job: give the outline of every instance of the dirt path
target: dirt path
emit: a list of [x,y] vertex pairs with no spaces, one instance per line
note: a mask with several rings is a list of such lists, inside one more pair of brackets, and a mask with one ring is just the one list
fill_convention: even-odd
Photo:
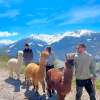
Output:
[[[23,86],[19,80],[12,79],[8,79],[8,71],[2,70],[0,70],[0,100],[46,100],[45,94],[44,96],[42,92],[40,87],[39,93],[40,91],[40,95],[38,96],[37,97],[33,90],[31,89],[28,91],[26,91],[26,90]],[[66,95],[66,99],[64,100],[75,100],[75,92],[76,94],[75,89],[75,87],[72,87],[72,92],[71,90],[70,94]],[[82,98],[82,100],[89,100],[89,98],[88,94],[84,91]],[[97,100],[100,100],[100,93],[98,92],[97,91],[96,96]],[[48,99],[50,100],[57,100],[56,95],[55,95],[51,98]],[[23,75],[21,75],[21,81],[23,81]]]

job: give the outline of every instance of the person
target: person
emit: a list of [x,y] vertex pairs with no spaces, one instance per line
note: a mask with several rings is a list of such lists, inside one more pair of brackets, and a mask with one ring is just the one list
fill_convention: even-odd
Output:
[[32,62],[33,58],[33,52],[31,48],[29,47],[29,43],[28,45],[26,42],[25,47],[23,51],[23,60],[25,65],[26,65]]
[[77,47],[77,54],[75,56],[74,63],[75,61],[74,65],[75,63],[75,68],[76,82],[76,100],[81,100],[82,92],[84,86],[86,90],[89,95],[90,99],[91,100],[96,100],[95,93],[94,85],[92,81],[92,79],[95,83],[96,73],[95,68],[96,66],[95,61],[92,55],[87,52],[86,49],[86,45],[84,44],[79,44]]
[[47,71],[52,68],[54,68],[54,64],[55,58],[54,52],[52,50],[50,46],[48,47],[46,47],[46,51],[48,51],[49,55],[49,56],[46,63],[46,71]]

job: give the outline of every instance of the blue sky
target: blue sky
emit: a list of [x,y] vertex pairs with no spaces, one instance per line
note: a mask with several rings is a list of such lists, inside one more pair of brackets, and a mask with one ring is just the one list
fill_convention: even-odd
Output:
[[[43,34],[55,34],[62,33],[68,31],[72,31],[82,29],[87,29],[96,31],[100,31],[100,0],[0,0],[0,40],[5,41],[5,40],[9,40],[8,42],[14,41],[25,37],[28,36],[33,33],[38,34],[36,33]],[[3,34],[5,35],[2,35]]]

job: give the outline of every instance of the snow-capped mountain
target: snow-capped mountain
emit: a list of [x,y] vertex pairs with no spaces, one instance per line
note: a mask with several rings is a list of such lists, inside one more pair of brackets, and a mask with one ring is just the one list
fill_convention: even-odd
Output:
[[55,42],[59,41],[66,36],[74,37],[78,37],[90,35],[93,33],[96,33],[90,30],[80,30],[73,32],[68,32],[70,31],[63,33],[51,35],[45,34],[37,34],[39,35],[35,34],[32,34],[28,37],[35,39],[41,40],[47,42],[49,45]]
[[66,32],[62,34],[56,34],[52,35],[42,34],[35,35],[33,34],[30,36],[26,38],[16,42],[8,46],[8,48],[7,52],[10,56],[14,56],[16,55],[18,50],[23,50],[24,46],[25,43],[29,43],[31,48],[33,49],[34,55],[34,59],[36,59],[36,61],[39,57],[39,52],[40,52],[48,45],[52,46],[53,49],[57,58],[62,59],[64,59],[66,53],[71,52],[75,52],[75,46],[79,43],[85,43],[87,46],[88,51],[93,54],[96,58],[100,58],[100,33],[98,33],[88,30],[77,30],[79,31],[71,32]]
[[70,36],[66,36],[62,39],[59,41],[52,44],[52,46],[54,50],[55,52],[56,50],[56,53],[57,57],[63,59],[66,53],[70,52],[74,52],[77,50],[75,48],[77,44],[81,43],[85,43],[87,47],[87,50],[91,53],[97,58],[100,58],[100,33],[92,33],[88,35],[83,35],[79,37]]

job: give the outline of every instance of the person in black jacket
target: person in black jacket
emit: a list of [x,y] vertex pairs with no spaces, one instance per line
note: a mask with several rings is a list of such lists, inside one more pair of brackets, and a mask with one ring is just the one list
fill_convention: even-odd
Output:
[[26,65],[32,62],[33,58],[33,52],[31,48],[30,49],[29,44],[26,43],[25,45],[25,49],[23,51],[23,60],[25,65]]

